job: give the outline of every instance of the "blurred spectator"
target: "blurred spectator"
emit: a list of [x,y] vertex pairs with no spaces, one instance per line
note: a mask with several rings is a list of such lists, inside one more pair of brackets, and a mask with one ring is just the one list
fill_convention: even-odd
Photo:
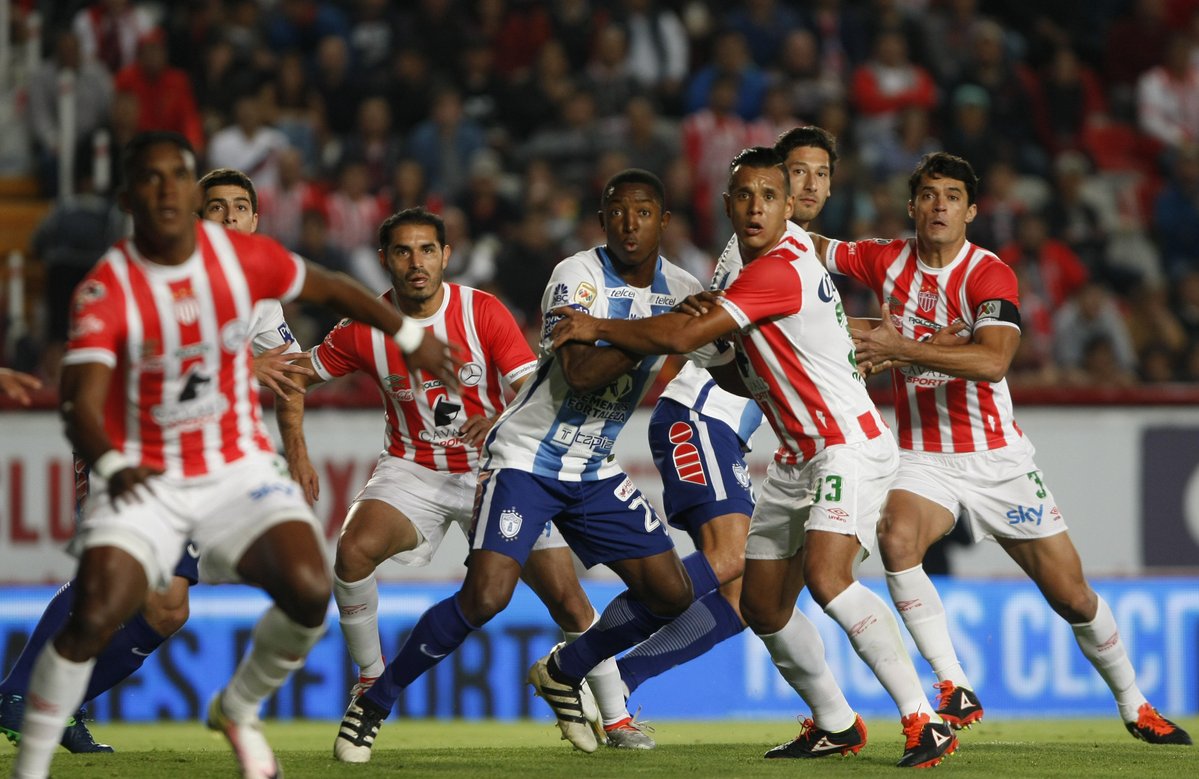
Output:
[[[476,17],[475,25],[481,35],[488,41],[494,56],[495,69],[500,77],[508,80],[525,76],[531,68],[539,50],[552,37],[553,29],[546,3],[522,2],[509,2],[505,0],[483,0],[474,4]],[[586,60],[589,50],[571,53],[579,59],[572,61],[572,68],[578,71]]]
[[106,69],[92,60],[82,59],[78,38],[73,32],[64,30],[56,34],[54,56],[45,60],[30,77],[28,87],[29,113],[33,138],[38,159],[38,171],[43,193],[51,195],[57,190],[58,162],[60,154],[59,95],[59,78],[65,73],[73,74],[74,135],[68,140],[73,149],[90,140],[94,132],[107,123],[113,97],[112,77]]
[[793,110],[790,92],[783,84],[774,84],[767,88],[763,98],[761,115],[749,124],[748,130],[747,145],[757,145],[772,146],[781,134],[801,124]]
[[[1085,284],[1069,299],[1062,304],[1054,316],[1055,355],[1060,365],[1068,372],[1088,372],[1087,360],[1099,365],[1101,360],[1113,360],[1119,374],[1135,374],[1137,367],[1136,354],[1130,333],[1117,303],[1106,289],[1093,281]],[[1107,355],[1095,343],[1105,341],[1112,354]]]
[[[347,254],[328,240],[328,224],[324,213],[318,209],[310,209],[302,212],[300,238],[294,250],[299,255],[327,269],[337,272],[352,273],[351,262]],[[292,305],[285,308],[287,321],[299,343],[316,345],[339,321],[324,307],[301,304],[299,317],[292,316]]]
[[[354,254],[362,250],[372,250],[376,243],[378,226],[389,213],[389,204],[370,190],[368,169],[364,160],[347,158],[340,164],[337,185],[326,197],[326,210],[328,221],[328,239],[331,244],[355,260]],[[353,268],[354,274],[365,283],[371,277],[362,275],[359,268]]]
[[390,199],[390,211],[394,213],[410,208],[423,207],[435,213],[442,213],[445,201],[439,196],[429,192],[425,179],[423,167],[416,160],[404,156],[393,168],[389,191]]
[[725,26],[740,33],[748,45],[748,49],[758,67],[765,69],[771,66],[777,59],[788,31],[800,27],[801,19],[795,10],[775,0],[744,0],[740,6],[728,12],[725,17]]
[[43,373],[53,380],[57,379],[59,365],[68,334],[72,294],[75,288],[114,242],[124,235],[124,217],[113,201],[96,193],[93,186],[93,158],[88,147],[75,157],[73,175],[75,196],[67,198],[60,198],[34,231],[30,239],[31,260],[41,264],[44,274],[44,298],[47,327],[43,349]]
[[658,114],[651,98],[647,96],[634,96],[625,105],[623,119],[616,123],[614,131],[609,136],[608,146],[622,150],[628,157],[630,166],[648,170],[662,176],[671,162],[681,154],[678,127],[661,119]]
[[821,69],[837,78],[841,83],[848,84],[855,67],[866,59],[869,54],[871,41],[866,26],[856,8],[840,0],[815,0],[814,6],[808,13],[807,26],[817,35],[821,56]]
[[495,280],[498,292],[523,327],[535,327],[541,324],[541,298],[545,282],[552,270],[562,258],[560,249],[549,239],[549,232],[546,228],[549,215],[541,210],[530,210],[525,215],[511,239],[505,242],[495,261],[496,269]]
[[1188,343],[1187,334],[1181,322],[1171,309],[1168,291],[1163,285],[1141,284],[1132,291],[1131,304],[1126,320],[1134,348],[1144,368],[1146,354],[1154,350],[1161,350],[1169,355],[1173,363],[1177,363],[1184,353]]
[[208,161],[211,168],[226,167],[242,171],[253,180],[258,193],[271,192],[279,187],[278,156],[288,145],[286,136],[279,130],[264,123],[261,100],[257,93],[246,93],[238,96],[234,102],[234,123],[213,135],[208,154]]
[[975,84],[962,84],[955,89],[951,99],[952,113],[945,137],[945,150],[968,160],[981,171],[986,171],[1001,160],[1014,160],[1016,155],[1013,145],[1002,133],[996,131],[990,117],[990,95],[984,88]]
[[1047,207],[1045,216],[1050,233],[1067,243],[1093,277],[1108,284],[1110,288],[1122,288],[1130,280],[1123,274],[1115,273],[1108,267],[1105,252],[1108,240],[1098,206],[1088,198],[1084,187],[1089,171],[1089,163],[1084,155],[1076,151],[1066,151],[1058,155],[1053,164],[1054,194]]
[[930,112],[924,108],[913,107],[901,110],[895,130],[883,138],[876,147],[863,150],[863,163],[868,166],[875,181],[889,181],[898,177],[906,185],[908,176],[925,154],[943,149],[941,142],[930,134]]
[[661,247],[661,254],[671,261],[693,275],[706,286],[712,277],[715,266],[715,257],[712,253],[702,250],[691,241],[691,224],[685,213],[672,213],[671,222],[662,234]]
[[589,179],[596,158],[605,143],[601,127],[597,121],[595,96],[588,90],[581,87],[563,103],[558,121],[544,126],[533,135],[518,151],[518,156],[523,164],[532,159],[545,159],[552,164],[559,180],[565,184],[583,187]]
[[744,36],[733,30],[725,30],[718,33],[713,44],[711,63],[697,70],[688,84],[685,107],[686,111],[690,113],[700,110],[708,103],[713,84],[719,79],[731,79],[735,85],[735,110],[743,120],[751,120],[759,115],[767,84],[766,74],[753,63]]
[[1119,17],[1115,18],[1108,28],[1104,51],[1104,68],[1117,117],[1132,120],[1133,89],[1141,74],[1159,63],[1170,33],[1165,14],[1165,0],[1133,0]]
[[1190,145],[1181,149],[1172,168],[1169,182],[1154,202],[1153,226],[1162,254],[1162,261],[1169,276],[1176,278],[1188,272],[1199,269],[1199,145]]
[[1084,344],[1081,363],[1076,370],[1067,370],[1063,372],[1065,384],[1090,388],[1109,389],[1124,389],[1135,386],[1138,382],[1136,368],[1129,369],[1120,358],[1120,349],[1108,334],[1101,333],[1095,335]]
[[154,28],[139,37],[136,61],[118,72],[115,81],[116,92],[129,92],[137,95],[139,109],[138,130],[171,130],[184,135],[198,153],[205,148],[205,138],[189,75],[180,69],[168,66],[164,32],[159,28]]
[[693,180],[690,195],[690,204],[693,211],[695,235],[700,246],[709,248],[717,238],[715,230],[718,214],[722,213],[720,196],[727,182],[729,161],[746,146],[747,124],[734,110],[737,98],[738,80],[733,76],[721,76],[712,83],[706,107],[687,116],[682,125],[684,155],[691,168]]
[[936,43],[928,47],[928,66],[939,84],[953,84],[961,80],[970,61],[974,44],[974,28],[978,21],[978,0],[948,0],[936,4],[921,16],[925,39]]
[[1020,267],[1015,269],[1018,286],[1021,339],[1007,376],[1014,386],[1053,386],[1060,381],[1060,373],[1054,356],[1054,337],[1053,312],[1045,299],[1030,283],[1029,277]]
[[1175,315],[1186,332],[1190,343],[1195,344],[1199,343],[1199,270],[1189,270],[1180,277],[1173,286],[1172,305],[1172,311]]
[[917,19],[924,14],[910,7],[912,3],[908,0],[869,0],[864,5],[865,29],[868,40],[877,41],[882,32],[893,31],[900,33],[904,40],[909,57],[913,63],[919,66],[935,78],[935,73],[931,67],[929,51],[932,41],[925,37],[925,28]]
[[774,77],[790,89],[792,106],[797,114],[806,121],[811,121],[826,103],[843,100],[846,86],[833,73],[821,67],[818,44],[815,34],[808,29],[800,28],[789,31],[784,39],[777,67],[771,71]]
[[574,91],[577,79],[571,71],[565,48],[559,40],[551,39],[542,48],[537,57],[534,69],[529,75],[516,81],[505,98],[501,112],[512,139],[519,140],[527,139],[550,118],[559,116],[561,106]]
[[460,13],[455,0],[417,0],[403,5],[413,9],[408,12],[401,29],[407,30],[407,39],[400,45],[418,48],[434,68],[445,67],[436,76],[442,78],[451,77],[452,57],[460,48],[465,35],[464,24],[465,14]]
[[318,92],[308,84],[303,61],[298,53],[293,52],[280,56],[273,84],[275,103],[274,126],[287,137],[288,144],[299,151],[305,172],[314,172],[319,169],[320,155],[317,129],[323,122],[323,103]]
[[362,160],[367,166],[369,190],[380,191],[391,182],[393,170],[403,154],[402,144],[398,136],[392,131],[390,110],[387,101],[381,97],[367,97],[359,105],[355,129],[343,143],[343,156]]
[[1033,83],[1032,102],[1036,132],[1040,143],[1049,154],[1055,155],[1063,151],[1082,148],[1082,132],[1087,123],[1098,116],[1106,115],[1108,107],[1101,85],[1095,73],[1081,61],[1073,48],[1064,46],[1056,49],[1053,58]]
[[520,209],[502,190],[501,181],[503,173],[501,164],[496,154],[487,149],[477,153],[471,162],[466,189],[455,202],[465,213],[472,235],[479,239],[490,234],[506,241],[520,217]]
[[998,161],[985,168],[977,168],[983,172],[980,179],[981,194],[979,198],[977,216],[971,227],[971,241],[994,252],[1016,241],[1016,221],[1026,210],[1026,205],[1018,194],[1018,175],[1010,162]]
[[1016,240],[1001,249],[997,254],[1003,261],[1027,275],[1030,288],[1043,297],[1051,309],[1057,310],[1089,280],[1087,270],[1067,244],[1049,236],[1045,219],[1040,213],[1030,211],[1019,216],[1016,225]]
[[1178,360],[1165,348],[1159,345],[1153,344],[1139,353],[1139,379],[1146,384],[1158,384],[1174,382],[1178,379]]
[[585,68],[587,86],[594,96],[597,116],[601,118],[613,117],[621,113],[629,100],[638,91],[639,86],[628,69],[627,34],[623,28],[613,25],[598,30],[595,48]]
[[492,291],[495,272],[495,260],[502,243],[494,235],[483,235],[476,241],[471,238],[466,217],[462,210],[451,205],[442,213],[446,234],[446,243],[451,247],[452,252],[446,275],[447,279],[456,283]]
[[355,0],[348,35],[351,57],[359,78],[373,87],[377,87],[385,78],[390,65],[392,53],[402,47],[401,39],[402,19],[388,0]]
[[75,14],[72,24],[84,58],[97,61],[113,75],[135,62],[141,36],[153,28],[153,21],[146,9],[137,7],[129,0],[98,0],[88,4]]
[[418,49],[402,48],[395,52],[391,64],[391,71],[381,92],[386,96],[393,113],[393,125],[398,132],[406,134],[429,115],[433,99],[433,87],[432,72],[428,59]]
[[1199,143],[1199,65],[1192,58],[1190,41],[1186,35],[1177,32],[1168,39],[1161,64],[1143,72],[1136,84],[1137,117],[1140,129],[1172,153],[1184,145]]
[[904,36],[899,30],[881,30],[875,41],[873,56],[854,71],[851,88],[851,99],[859,114],[858,129],[859,139],[864,146],[880,142],[895,130],[898,115],[902,110],[913,107],[931,110],[937,106],[937,88],[928,72],[910,61]]
[[[596,38],[601,31],[612,25],[609,10],[605,7],[615,4],[601,0],[557,0],[547,4],[549,8],[552,37],[562,42],[571,63],[572,69],[576,71],[582,70],[595,45]],[[628,32],[625,28],[626,46],[627,51]]]
[[327,37],[335,37],[345,42],[349,34],[349,22],[343,11],[334,4],[317,0],[279,0],[265,21],[267,39],[271,48],[277,52],[299,51],[309,61],[317,55],[317,51]]
[[331,131],[339,136],[344,136],[352,130],[360,101],[363,96],[363,84],[353,75],[347,43],[344,38],[334,35],[330,35],[320,39],[317,48],[315,85],[321,96],[324,109],[324,122]]
[[406,154],[422,163],[430,190],[450,199],[455,198],[464,186],[470,161],[485,145],[484,133],[479,125],[464,115],[460,96],[456,89],[449,87],[436,91],[430,118],[418,124],[409,136]]
[[658,97],[662,106],[672,115],[679,116],[682,112],[682,91],[687,79],[690,62],[690,42],[687,32],[675,11],[656,0],[621,0],[614,14],[614,21],[627,30],[629,59],[629,72]]
[[317,186],[305,178],[303,159],[299,151],[292,147],[285,147],[278,152],[278,184],[274,189],[259,191],[260,231],[274,238],[287,247],[294,250],[300,243],[303,215],[306,211],[323,208],[324,195]]
[[501,104],[507,88],[494,65],[493,49],[482,38],[473,38],[465,42],[459,57],[459,66],[455,82],[462,96],[464,115],[482,127],[486,134],[489,144],[497,148],[506,147],[510,140],[503,126]]

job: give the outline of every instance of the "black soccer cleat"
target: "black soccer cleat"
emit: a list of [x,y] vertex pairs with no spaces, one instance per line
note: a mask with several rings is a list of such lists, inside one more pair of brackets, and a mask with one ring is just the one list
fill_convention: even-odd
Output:
[[982,719],[984,711],[977,696],[972,690],[957,686],[950,680],[946,680],[933,685],[939,692],[937,704],[937,714],[955,730],[967,729],[976,722]]
[[810,717],[803,720],[801,733],[792,741],[772,748],[763,756],[768,759],[781,758],[817,758],[837,754],[844,756],[858,753],[867,743],[867,730],[860,716],[855,715],[854,724],[845,730],[833,733],[816,727],[814,722]]
[[958,740],[949,724],[944,722],[932,723],[928,714],[911,714],[901,719],[904,734],[906,738],[905,751],[897,767],[930,768],[936,766],[946,757],[954,753],[958,746]]
[[[60,741],[61,745],[73,753],[111,753],[115,751],[110,745],[97,743],[85,724],[86,710],[82,708],[67,723]],[[26,701],[22,695],[0,695],[0,733],[14,745],[19,745]]]
[[1192,745],[1192,740],[1188,733],[1171,721],[1160,715],[1155,708],[1146,701],[1138,710],[1138,718],[1136,722],[1129,722],[1125,723],[1127,729],[1136,738],[1154,744]]

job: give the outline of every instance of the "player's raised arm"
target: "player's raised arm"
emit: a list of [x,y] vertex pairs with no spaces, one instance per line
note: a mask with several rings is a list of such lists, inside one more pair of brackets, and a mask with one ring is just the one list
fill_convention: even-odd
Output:
[[307,274],[298,298],[325,306],[336,312],[367,324],[393,335],[410,368],[428,371],[448,386],[454,387],[458,385],[456,370],[463,364],[456,351],[420,326],[412,319],[403,317],[398,310],[381,302],[359,283],[343,273],[329,271],[311,262],[306,262]]

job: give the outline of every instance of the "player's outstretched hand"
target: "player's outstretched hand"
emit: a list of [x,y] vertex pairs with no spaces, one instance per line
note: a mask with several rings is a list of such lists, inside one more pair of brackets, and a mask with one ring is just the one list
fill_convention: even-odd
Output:
[[0,394],[11,399],[24,406],[28,406],[31,401],[29,393],[42,387],[42,382],[34,376],[7,368],[0,368]]
[[422,370],[438,378],[447,387],[454,388],[458,386],[457,370],[465,364],[460,346],[447,344],[439,339],[430,332],[426,331],[420,344],[415,350],[404,355],[405,361],[410,370]]
[[721,290],[712,291],[707,290],[685,297],[682,301],[676,304],[672,311],[688,314],[697,317],[705,314],[715,305],[717,300],[725,293]]
[[309,356],[309,352],[286,352],[291,344],[285,343],[265,351],[254,357],[254,371],[258,382],[269,389],[279,398],[286,398],[289,390],[305,394],[305,386],[293,380],[288,374],[296,374],[306,376],[315,376],[315,372],[306,366],[294,364],[293,360],[301,359]]
[[151,493],[150,479],[163,473],[162,469],[155,469],[144,466],[130,466],[114,473],[107,483],[109,498],[114,508],[118,508],[121,502],[139,503],[143,498],[143,492]]
[[468,418],[461,428],[461,437],[467,445],[477,448],[481,445],[498,417],[490,418],[483,415],[476,415]]
[[552,348],[556,350],[569,342],[580,342],[592,345],[598,338],[598,320],[585,312],[569,305],[551,310],[551,315],[557,318],[552,330]]

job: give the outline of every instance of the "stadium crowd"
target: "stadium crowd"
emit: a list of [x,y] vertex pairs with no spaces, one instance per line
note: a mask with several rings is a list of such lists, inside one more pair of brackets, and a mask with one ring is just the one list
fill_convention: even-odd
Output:
[[[1122,387],[1199,379],[1199,0],[553,0],[418,0],[404,5],[378,0],[193,0],[183,3],[25,1],[14,3],[15,39],[39,28],[45,58],[23,77],[30,154],[47,197],[55,194],[61,148],[58,97],[62,72],[74,73],[74,187],[87,196],[60,200],[33,238],[31,256],[41,267],[47,301],[30,347],[5,362],[56,377],[70,290],[124,227],[115,202],[119,166],[96,164],[96,150],[119,149],[137,130],[179,130],[203,153],[202,171],[224,166],[246,170],[260,191],[261,230],[323,266],[349,272],[376,290],[387,284],[374,258],[376,227],[389,213],[420,204],[444,216],[453,250],[449,278],[497,293],[535,340],[543,283],[558,260],[604,238],[590,208],[603,181],[623,167],[644,167],[664,178],[674,218],[664,240],[664,253],[700,278],[707,278],[728,228],[718,204],[729,158],[745,146],[768,143],[796,124],[816,123],[836,134],[841,154],[831,197],[812,229],[845,239],[898,237],[908,232],[906,177],[923,154],[941,148],[969,159],[983,179],[979,213],[969,237],[1013,266],[1020,280],[1024,338],[1009,378],[1015,386]],[[315,311],[288,311],[300,343],[315,344],[332,323]],[[864,290],[845,290],[851,314],[878,315]]]

